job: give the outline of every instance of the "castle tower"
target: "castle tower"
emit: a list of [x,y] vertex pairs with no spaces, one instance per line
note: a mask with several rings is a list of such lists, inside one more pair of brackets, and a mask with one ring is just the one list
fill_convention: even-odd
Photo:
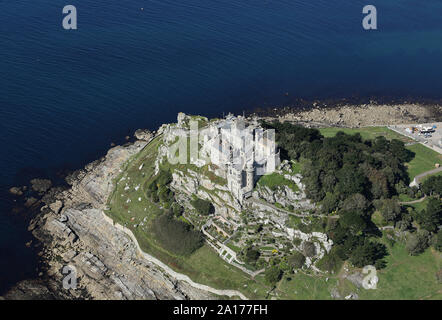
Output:
[[254,184],[254,170],[253,163],[251,162],[249,162],[246,167],[246,180],[245,193],[251,192],[253,190]]

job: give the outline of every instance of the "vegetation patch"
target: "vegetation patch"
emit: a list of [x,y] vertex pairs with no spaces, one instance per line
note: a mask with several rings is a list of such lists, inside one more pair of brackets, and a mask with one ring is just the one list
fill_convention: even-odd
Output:
[[370,140],[374,139],[379,136],[383,136],[388,140],[396,139],[404,142],[405,143],[414,142],[411,138],[400,134],[384,126],[372,126],[374,127],[354,128],[340,128],[336,127],[320,128],[319,130],[324,137],[333,137],[339,132],[343,132],[350,135],[359,134],[365,140]]
[[165,249],[175,254],[185,256],[190,254],[203,245],[204,239],[201,232],[194,230],[192,226],[187,223],[180,220],[176,219],[171,215],[167,214],[163,214],[156,217],[153,222],[153,229],[156,239],[161,245]]
[[299,190],[298,186],[292,181],[287,179],[283,176],[279,174],[274,172],[274,173],[264,175],[257,181],[258,185],[270,188],[273,191],[277,190],[279,186],[287,186],[295,192]]
[[215,209],[213,205],[210,201],[201,199],[200,198],[196,198],[191,201],[192,206],[195,208],[198,213],[202,215],[206,215],[213,214]]
[[414,157],[411,161],[407,163],[407,171],[411,180],[413,180],[415,176],[430,170],[435,169],[435,164],[438,163],[442,165],[442,155],[431,149],[419,143],[415,144],[407,147],[408,150],[414,153]]

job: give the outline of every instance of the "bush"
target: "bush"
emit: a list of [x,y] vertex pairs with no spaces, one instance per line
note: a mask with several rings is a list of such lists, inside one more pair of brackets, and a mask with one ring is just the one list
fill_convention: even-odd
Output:
[[303,254],[299,252],[295,252],[295,253],[288,257],[288,262],[290,266],[294,269],[301,269],[304,264],[306,259],[304,255]]
[[293,242],[292,240],[293,245],[298,246],[302,243],[302,240],[299,238],[293,238]]
[[356,246],[354,250],[350,253],[350,261],[354,266],[359,267],[363,267],[367,265],[375,265],[377,261],[383,259],[387,255],[387,251],[385,245],[367,240],[361,245]]
[[214,213],[214,207],[210,201],[205,200],[197,198],[191,201],[192,206],[196,209],[199,214],[204,215],[208,215]]
[[409,254],[412,255],[418,255],[423,252],[425,251],[425,250],[428,246],[428,242],[430,233],[428,231],[424,230],[420,230],[414,234],[409,235],[409,236],[406,243],[406,248]]
[[432,176],[423,182],[421,189],[427,195],[431,195],[436,194],[441,195],[442,193],[442,176]]
[[438,228],[442,221],[442,201],[435,198],[431,198],[428,203],[426,209],[421,211],[417,216],[417,221],[423,229],[432,232],[437,232]]
[[401,207],[397,200],[393,199],[384,199],[383,204],[381,209],[381,213],[385,221],[392,222],[397,221],[401,214]]
[[172,213],[177,217],[181,216],[183,213],[184,212],[184,208],[176,202],[175,201],[172,205]]
[[268,283],[272,285],[274,285],[280,280],[282,276],[282,272],[280,268],[279,267],[274,265],[275,266],[272,266],[265,271],[265,278]]
[[322,270],[325,271],[333,273],[338,272],[339,269],[342,263],[342,261],[339,257],[335,248],[333,248],[329,253],[324,255],[316,264],[317,267]]
[[442,252],[442,228],[437,234],[435,238],[434,244],[434,248],[439,251]]
[[304,255],[308,257],[312,257],[315,256],[316,252],[316,248],[313,242],[305,241],[307,242],[304,242],[302,250],[303,250]]
[[252,247],[248,247],[245,254],[245,259],[247,263],[251,263],[253,264],[259,259],[260,255],[259,251]]
[[170,172],[168,171],[160,171],[159,175],[156,179],[156,183],[160,186],[165,186],[169,184],[172,180],[172,176]]
[[203,245],[204,241],[201,232],[194,230],[192,226],[180,220],[175,219],[171,214],[163,214],[156,217],[153,221],[153,230],[155,237],[160,243],[163,248],[175,254],[184,256],[192,253]]

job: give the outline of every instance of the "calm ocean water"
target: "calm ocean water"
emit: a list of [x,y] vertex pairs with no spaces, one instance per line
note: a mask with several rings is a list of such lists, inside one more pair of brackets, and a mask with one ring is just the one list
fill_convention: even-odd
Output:
[[[0,160],[0,185],[2,189],[0,212],[0,293],[12,283],[35,274],[35,254],[23,244],[31,238],[26,232],[26,220],[21,216],[10,213],[11,200],[3,193],[8,186],[25,183],[32,176],[49,174],[56,168],[77,168],[103,154],[112,142],[121,142],[123,137],[142,127],[154,129],[160,124],[174,119],[178,111],[216,116],[228,111],[240,112],[251,107],[288,104],[294,97],[317,98],[360,96],[405,96],[442,98],[442,0],[333,0],[187,0],[181,1],[159,0],[93,0],[71,1],[49,0],[0,0],[0,145],[2,152]],[[78,31],[66,31],[61,28],[62,8],[68,4],[76,5],[78,12]],[[362,30],[362,7],[367,4],[377,5],[379,31]]]

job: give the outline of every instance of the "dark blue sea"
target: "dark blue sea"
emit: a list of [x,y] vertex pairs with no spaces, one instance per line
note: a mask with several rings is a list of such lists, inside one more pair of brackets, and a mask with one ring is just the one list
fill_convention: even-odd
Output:
[[[230,111],[239,113],[256,107],[288,105],[297,98],[320,99],[355,96],[442,98],[442,0],[210,0],[32,0],[0,0],[0,184],[1,188],[0,225],[0,294],[18,280],[35,276],[37,259],[34,252],[24,244],[32,238],[26,231],[27,213],[10,213],[14,202],[5,192],[11,185],[24,185],[31,177],[54,176],[61,170],[78,168],[104,154],[112,142],[120,143],[137,128],[155,129],[160,123],[172,121],[178,111],[215,116]],[[362,7],[368,4],[376,5],[378,13],[378,31],[365,31],[362,27]],[[78,9],[78,30],[65,31],[62,27],[62,8],[70,3]]]

